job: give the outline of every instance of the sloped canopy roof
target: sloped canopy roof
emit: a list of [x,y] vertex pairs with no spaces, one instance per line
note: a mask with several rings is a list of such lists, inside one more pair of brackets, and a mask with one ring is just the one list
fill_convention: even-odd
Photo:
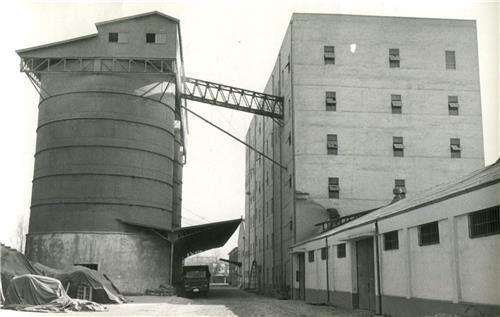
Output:
[[158,11],[150,11],[152,12],[148,12],[134,15],[115,19],[99,22],[95,23],[96,26],[100,26],[102,25],[114,23],[121,22],[128,20],[140,18],[148,16],[155,15],[171,20],[174,22],[178,23],[180,21],[179,20],[175,18],[165,14]]

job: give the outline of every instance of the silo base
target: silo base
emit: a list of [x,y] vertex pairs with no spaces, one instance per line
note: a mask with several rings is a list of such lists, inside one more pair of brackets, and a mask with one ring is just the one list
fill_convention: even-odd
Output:
[[144,294],[147,289],[157,289],[161,284],[166,285],[170,284],[171,246],[169,242],[156,235],[152,235],[144,233],[62,233],[40,234],[33,233],[28,235],[26,245],[26,254],[29,259],[57,269],[65,269],[77,264],[84,264],[97,265],[98,270],[106,274],[123,294]]

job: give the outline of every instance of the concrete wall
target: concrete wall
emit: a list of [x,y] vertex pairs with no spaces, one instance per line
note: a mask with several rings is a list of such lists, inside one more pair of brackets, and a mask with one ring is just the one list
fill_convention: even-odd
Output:
[[170,244],[155,234],[144,232],[125,233],[107,232],[81,232],[79,233],[62,233],[28,234],[27,239],[27,245],[26,254],[29,259],[57,269],[67,269],[76,264],[98,264],[98,270],[107,275],[123,294],[144,294],[146,289],[156,288],[163,284],[170,284]]
[[[439,313],[462,314],[472,311],[478,311],[488,317],[500,314],[500,301],[498,297],[500,281],[500,275],[497,264],[500,257],[500,234],[474,238],[469,238],[469,224],[468,215],[472,212],[499,205],[500,184],[496,182],[456,196],[403,213],[379,220],[380,280],[383,313],[395,316],[419,316]],[[356,260],[356,240],[365,235],[374,235],[374,224],[367,224],[326,237],[330,248],[328,277],[321,263],[307,263],[307,252],[313,249],[316,253],[316,261],[325,242],[325,238],[309,242],[299,247],[306,255],[306,288],[311,290],[305,294],[307,302],[325,302],[319,294],[329,293],[330,302],[337,306],[356,307],[357,285]],[[438,221],[440,243],[426,246],[419,246],[418,225]],[[395,250],[383,250],[383,233],[398,230],[399,247]],[[345,258],[337,258],[336,247],[340,243],[347,243]],[[321,282],[329,278],[329,289]],[[293,285],[298,289],[299,285]]]

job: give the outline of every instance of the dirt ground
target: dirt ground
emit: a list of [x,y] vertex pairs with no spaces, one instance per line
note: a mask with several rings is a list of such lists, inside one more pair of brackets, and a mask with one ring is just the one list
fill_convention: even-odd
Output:
[[213,287],[207,298],[201,298],[163,297],[149,296],[127,297],[131,302],[120,305],[107,305],[108,312],[51,314],[43,313],[29,313],[0,310],[0,316],[64,316],[92,316],[96,317],[103,316],[242,316],[285,316],[289,317],[328,316],[367,317],[372,316],[369,312],[358,310],[346,310],[324,305],[308,305],[301,301],[285,300],[279,300],[250,293],[235,288],[225,287]]

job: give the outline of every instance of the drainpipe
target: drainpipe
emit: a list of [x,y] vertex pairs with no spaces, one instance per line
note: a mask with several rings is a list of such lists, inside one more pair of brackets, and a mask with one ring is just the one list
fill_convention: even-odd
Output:
[[327,305],[330,301],[329,290],[329,260],[330,254],[327,241],[328,237],[325,237],[325,246],[327,254],[326,261],[326,279],[327,297]]
[[377,297],[378,305],[377,314],[380,315],[382,314],[382,302],[380,280],[380,267],[379,242],[379,238],[378,240],[379,235],[378,220],[376,220],[375,223],[375,233],[376,251],[376,255],[377,283],[377,287],[378,299]]

